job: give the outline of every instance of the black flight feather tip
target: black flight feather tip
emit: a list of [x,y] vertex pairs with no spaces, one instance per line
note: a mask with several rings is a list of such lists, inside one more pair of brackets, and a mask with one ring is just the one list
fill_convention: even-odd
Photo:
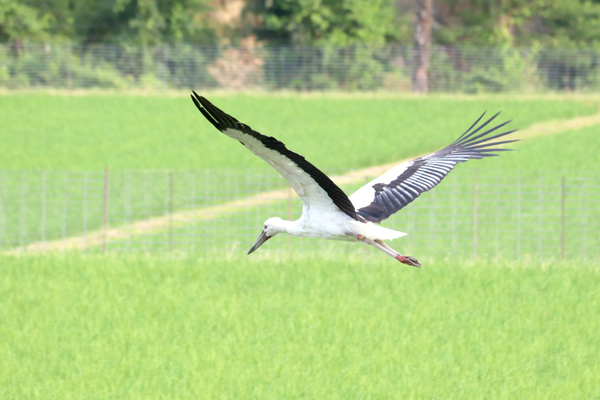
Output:
[[[193,95],[191,97],[194,103],[199,110],[213,126],[223,133],[229,129],[236,130],[257,140],[265,147],[269,149],[277,152],[290,160],[306,173],[324,190],[335,205],[343,212],[354,219],[358,219],[355,208],[347,196],[330,178],[308,161],[301,155],[290,150],[280,141],[273,137],[264,135],[254,130],[247,125],[240,122],[236,119],[222,111],[205,98],[192,91]],[[240,142],[244,145],[242,138]]]

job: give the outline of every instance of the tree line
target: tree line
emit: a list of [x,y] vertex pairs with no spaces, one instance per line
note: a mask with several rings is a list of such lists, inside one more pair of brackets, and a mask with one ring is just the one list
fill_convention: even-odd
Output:
[[[0,0],[0,70],[0,86],[11,87],[44,86],[56,81],[67,85],[115,87],[147,84],[160,81],[169,86],[188,85],[198,78],[189,76],[189,71],[196,71],[198,77],[212,76],[214,85],[230,87],[253,87],[259,79],[268,79],[275,88],[295,88],[302,90],[344,88],[348,90],[398,86],[405,87],[408,79],[414,91],[423,92],[440,87],[455,87],[465,91],[493,91],[518,90],[526,86],[565,90],[596,87],[600,82],[600,42],[600,0],[91,0]],[[284,50],[286,46],[311,49],[310,60],[298,52]],[[227,49],[219,53],[194,49],[197,44]],[[408,54],[393,54],[393,47],[411,48]],[[41,45],[47,50],[38,54],[31,45]],[[442,53],[432,53],[433,45],[441,45]],[[429,67],[430,60],[438,65],[434,73]],[[255,50],[263,47],[269,48],[259,56]],[[269,78],[261,75],[262,69],[271,71]],[[339,74],[341,64],[348,67],[344,74]]]
[[384,45],[394,43],[410,44],[415,40],[415,26],[419,26],[419,9],[430,4],[431,43],[445,45],[502,46],[520,47],[527,46],[539,46],[563,48],[594,47],[600,43],[600,0],[104,0],[88,1],[66,0],[0,0],[0,42],[8,43],[29,42],[67,42],[79,44],[94,43],[127,43],[150,45],[170,43],[235,44],[251,35],[266,43],[275,44],[346,46],[357,44]]

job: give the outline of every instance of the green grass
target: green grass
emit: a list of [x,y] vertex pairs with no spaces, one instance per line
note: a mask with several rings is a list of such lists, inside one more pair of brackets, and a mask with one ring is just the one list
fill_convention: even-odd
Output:
[[0,257],[0,397],[7,399],[115,399],[201,398],[212,399],[407,399],[411,398],[512,399],[516,398],[539,399],[597,398],[600,394],[597,378],[600,374],[599,351],[600,270],[597,265],[469,262],[424,260],[424,269],[409,268],[384,257],[267,258],[263,257],[211,259],[135,256],[127,257],[70,255],[51,257]]
[[[106,165],[112,170],[141,169],[188,170],[210,168],[264,166],[262,162],[230,139],[218,133],[197,111],[188,97],[142,96],[119,94],[92,94],[80,96],[56,96],[40,93],[0,95],[0,107],[2,118],[0,157],[2,170],[102,171]],[[275,136],[321,168],[344,170],[391,162],[440,148],[454,140],[484,111],[493,112],[504,110],[498,121],[513,119],[512,128],[524,128],[534,123],[551,119],[565,119],[597,112],[597,103],[569,100],[544,99],[470,98],[461,97],[385,98],[354,97],[344,98],[328,96],[300,97],[292,95],[210,95],[210,99],[225,110],[264,134]]]
[[[209,206],[283,187],[286,183],[261,160],[230,139],[221,135],[204,120],[187,97],[141,96],[118,94],[92,94],[81,96],[55,96],[37,93],[0,95],[3,122],[0,158],[3,163],[0,175],[0,250],[29,243],[79,235],[99,229],[103,224],[104,165],[110,166],[109,221],[111,228],[169,213]],[[210,95],[211,99],[235,116],[267,134],[273,134],[328,172],[340,172],[433,151],[454,140],[483,110],[504,110],[502,117],[515,119],[511,126],[522,128],[543,120],[569,118],[596,112],[597,103],[564,99],[535,99],[511,100],[504,97],[458,97],[398,98],[272,95]],[[510,145],[518,151],[503,153],[501,157],[461,165],[440,186],[385,223],[389,227],[412,234],[401,245],[409,250],[434,249],[437,255],[473,253],[473,182],[476,169],[479,174],[482,206],[504,201],[512,207],[499,218],[482,210],[479,242],[494,244],[490,249],[479,248],[480,254],[517,258],[524,254],[535,254],[542,258],[556,255],[560,246],[560,177],[595,177],[600,167],[598,151],[599,130],[596,126],[533,139]],[[244,247],[248,226],[259,226],[269,215],[289,216],[284,202],[267,210],[253,210],[175,230],[176,242],[204,246],[223,246],[215,241],[216,229]],[[573,257],[594,254],[598,241],[594,204],[581,206],[587,199],[569,196],[567,210],[576,217],[567,219],[567,244]],[[484,186],[497,184],[500,176],[508,186],[523,178],[525,208],[518,215],[515,196],[486,195]],[[134,246],[156,250],[158,240],[170,249],[169,229],[157,235],[139,238]],[[76,171],[72,175],[17,172],[43,169],[50,171]],[[590,239],[579,240],[580,221],[586,221]],[[447,220],[450,204],[459,201],[464,207]],[[522,239],[517,239],[515,232],[520,217],[523,222]],[[173,199],[170,195],[170,174],[173,169]],[[123,171],[130,169],[164,169],[160,171]],[[292,217],[301,209],[295,201]],[[538,184],[548,187],[547,193],[541,193]],[[358,185],[344,187],[350,194]],[[115,247],[130,246],[121,240]],[[448,243],[445,237],[461,238]],[[542,200],[550,203],[539,208]],[[87,177],[79,171],[91,171]]]
[[597,149],[600,144],[600,125],[584,128],[571,130],[552,135],[528,139],[510,145],[516,151],[504,153],[499,157],[481,162],[471,162],[459,167],[461,172],[468,174],[475,170],[479,170],[484,175],[488,170],[492,174],[502,171],[514,172],[519,171],[524,175],[530,174],[541,175],[547,178],[558,178],[562,176],[577,177],[596,177],[600,171],[600,153]]
[[[482,398],[599,398],[600,354],[598,221],[593,189],[584,199],[566,195],[566,259],[588,258],[586,262],[509,263],[512,258],[556,260],[560,253],[560,176],[595,176],[599,171],[598,128],[592,127],[514,144],[517,151],[461,166],[437,188],[388,221],[385,225],[411,234],[391,246],[424,262],[424,269],[408,268],[377,252],[354,246],[346,256],[343,243],[275,238],[250,257],[238,256],[238,249],[246,251],[267,216],[288,217],[286,201],[173,230],[175,249],[186,249],[179,241],[192,241],[193,255],[76,255],[0,257],[0,399],[159,398],[273,399]],[[110,226],[169,213],[168,172],[149,172],[151,180],[121,170],[136,169],[175,170],[175,211],[223,202],[221,189],[201,176],[179,170],[199,170],[209,167],[242,168],[251,176],[259,170],[270,176],[268,166],[206,123],[186,97],[113,95],[55,96],[38,93],[1,95],[0,170],[97,171],[88,181],[87,230],[102,226],[103,166],[111,167]],[[516,120],[510,126],[522,128],[536,122],[592,114],[598,109],[596,103],[551,99],[461,98],[397,98],[210,95],[216,104],[261,132],[275,136],[320,167],[338,172],[392,161],[436,149],[455,139],[484,110],[504,109],[503,117]],[[82,177],[47,176],[47,198],[41,199],[42,175],[29,174],[27,179],[0,173],[0,249],[18,245],[21,232],[27,242],[82,234]],[[501,258],[499,262],[459,260],[473,253],[473,170],[479,170],[479,256]],[[169,229],[160,233],[109,244],[115,250],[132,249],[169,249]],[[496,194],[484,186],[500,176],[513,183],[518,174],[524,180],[517,213],[513,194]],[[484,211],[500,202],[508,207],[496,216]],[[316,246],[325,252],[301,254],[302,246]],[[245,189],[243,177],[232,177],[233,187]],[[279,187],[272,180],[256,192]],[[449,256],[443,260],[426,259],[431,254]],[[228,200],[250,195],[233,191]],[[538,183],[549,184],[543,198]],[[206,258],[210,247],[220,258]],[[459,198],[462,208],[447,208]],[[294,199],[293,218],[301,209]],[[517,218],[521,237],[516,240]],[[42,228],[42,208],[47,216]]]

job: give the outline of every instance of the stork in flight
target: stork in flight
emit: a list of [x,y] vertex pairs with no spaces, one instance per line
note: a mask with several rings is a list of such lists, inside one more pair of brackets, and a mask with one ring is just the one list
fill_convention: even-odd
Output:
[[433,188],[460,162],[492,156],[497,152],[511,150],[493,147],[517,140],[490,141],[510,134],[516,130],[490,135],[510,122],[504,122],[479,134],[499,113],[475,128],[483,115],[463,134],[450,145],[434,153],[400,164],[367,184],[348,197],[330,178],[299,154],[291,151],[281,142],[273,137],[263,135],[219,109],[206,99],[193,91],[192,100],[199,110],[213,126],[226,135],[238,141],[253,153],[267,162],[288,181],[303,202],[303,213],[298,221],[287,221],[277,217],[269,218],[264,224],[263,231],[247,254],[253,252],[269,239],[280,233],[285,233],[299,237],[309,237],[365,243],[373,246],[404,264],[420,267],[420,263],[414,257],[402,255],[387,245],[383,240],[391,240],[407,235],[402,232],[396,231],[377,225],[416,199],[420,194]]

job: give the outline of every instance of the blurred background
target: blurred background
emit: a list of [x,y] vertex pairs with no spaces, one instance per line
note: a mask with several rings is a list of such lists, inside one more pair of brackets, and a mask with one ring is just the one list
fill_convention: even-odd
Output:
[[54,88],[203,88],[281,90],[363,90],[455,92],[592,91],[597,89],[600,73],[598,49],[600,4],[595,1],[571,0],[267,0],[131,0],[72,1],[3,0],[0,4],[0,86],[7,88],[49,87]]
[[[264,0],[176,0],[30,1],[2,0],[0,7],[0,78],[3,145],[0,151],[0,248],[9,251],[36,251],[78,249],[87,251],[142,250],[244,251],[269,215],[297,218],[302,206],[283,180],[259,160],[215,133],[187,99],[190,88],[206,95],[225,110],[260,131],[274,135],[336,178],[346,191],[353,191],[393,164],[434,151],[451,142],[484,112],[505,111],[497,120],[515,119],[509,127],[522,129],[515,135],[526,140],[514,146],[518,151],[495,159],[461,165],[440,186],[385,223],[389,227],[411,233],[402,243],[409,251],[456,257],[595,259],[600,256],[600,194],[598,143],[600,62],[600,2],[572,0]],[[267,251],[356,251],[341,243],[283,240],[270,242]]]

